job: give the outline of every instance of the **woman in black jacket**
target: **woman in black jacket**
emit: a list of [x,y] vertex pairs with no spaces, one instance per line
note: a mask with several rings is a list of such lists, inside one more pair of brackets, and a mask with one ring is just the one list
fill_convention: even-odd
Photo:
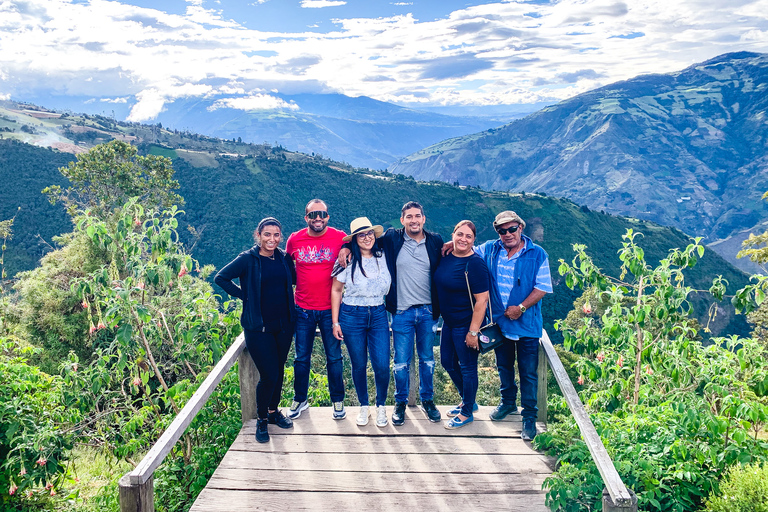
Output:
[[[295,281],[295,268],[291,257],[278,247],[281,240],[281,224],[271,216],[261,221],[254,233],[255,246],[240,254],[217,274],[213,281],[230,295],[243,301],[241,320],[247,348],[260,374],[256,392],[257,406],[257,418],[256,440],[263,443],[269,441],[268,424],[274,424],[281,428],[292,428],[292,421],[277,409],[281,396],[285,364],[294,332],[295,318],[295,306],[293,292],[293,285]],[[239,278],[240,287],[233,283],[234,278]]]

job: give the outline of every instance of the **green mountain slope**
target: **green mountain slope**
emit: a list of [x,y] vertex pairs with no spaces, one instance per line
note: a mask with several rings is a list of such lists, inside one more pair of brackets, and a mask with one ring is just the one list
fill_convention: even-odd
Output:
[[[491,224],[493,217],[501,210],[514,209],[528,222],[527,233],[550,253],[556,292],[545,300],[544,313],[549,329],[554,319],[565,317],[577,294],[568,290],[556,274],[558,258],[572,259],[572,243],[586,243],[600,266],[617,274],[616,252],[621,244],[621,236],[628,227],[645,234],[642,244],[650,261],[664,257],[669,248],[688,245],[690,239],[679,231],[646,222],[602,214],[577,205],[569,200],[531,194],[492,193],[473,188],[466,189],[439,182],[419,182],[401,175],[365,171],[268,146],[240,145],[224,141],[180,135],[164,130],[145,129],[149,135],[167,141],[164,145],[148,142],[139,145],[143,152],[172,157],[186,205],[179,232],[202,263],[211,263],[220,268],[252,243],[251,233],[261,218],[272,214],[283,222],[286,234],[304,227],[303,212],[308,200],[318,196],[328,202],[333,226],[346,229],[353,218],[364,215],[386,226],[399,226],[400,207],[408,200],[417,200],[425,206],[428,227],[448,239],[454,225],[461,219],[472,219],[478,226],[478,240],[496,238]],[[35,235],[44,230],[65,232],[70,230],[61,208],[47,203],[38,191],[52,183],[62,183],[56,167],[70,159],[69,155],[16,142],[0,141],[0,153],[8,156],[4,162],[6,186],[0,190],[0,203],[10,214],[20,205],[34,222],[17,224],[17,236],[9,248],[26,253],[25,258],[16,258],[9,270],[13,272],[29,268],[40,254]],[[731,291],[746,284],[746,276],[708,250],[706,255],[690,276],[697,288],[708,287],[707,280],[722,273],[731,283]],[[747,329],[743,319],[723,309],[712,331],[743,332]],[[17,166],[15,158],[37,163],[31,167]],[[708,304],[697,304],[696,311],[705,314]],[[198,232],[196,238],[186,229],[191,225]]]
[[[760,197],[768,188],[768,54],[740,53],[724,55],[672,74],[642,76],[585,93],[499,128],[445,141],[408,156],[388,169],[424,180],[436,179],[490,189],[544,192],[572,199],[593,209],[648,219],[702,236],[708,244],[756,226],[768,219],[768,209]],[[735,244],[720,244],[731,261]]]

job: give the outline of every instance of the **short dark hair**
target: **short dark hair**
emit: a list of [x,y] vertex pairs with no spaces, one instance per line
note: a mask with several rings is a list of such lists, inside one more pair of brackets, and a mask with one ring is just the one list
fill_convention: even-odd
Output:
[[254,230],[253,235],[254,241],[258,241],[258,237],[266,226],[277,226],[282,232],[282,227],[280,222],[276,218],[272,217],[266,217],[259,222],[256,229]]
[[461,227],[465,225],[469,227],[475,237],[477,236],[476,231],[476,227],[472,221],[468,220],[462,220],[457,223],[453,230],[453,234],[454,233]]
[[309,213],[309,207],[314,204],[315,204],[319,203],[324,205],[327,211],[328,206],[327,205],[323,200],[317,198],[310,200],[305,207],[305,214]]
[[424,215],[424,211],[422,205],[419,203],[415,201],[410,201],[406,203],[402,206],[401,213],[401,217],[403,217],[405,213],[408,209],[417,208],[420,210],[422,215]]

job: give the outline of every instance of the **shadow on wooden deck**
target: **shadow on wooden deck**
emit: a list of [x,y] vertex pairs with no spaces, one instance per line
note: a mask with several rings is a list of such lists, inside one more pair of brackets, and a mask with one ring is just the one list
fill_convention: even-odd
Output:
[[[331,407],[313,407],[304,412],[291,429],[282,430],[270,424],[270,443],[260,444],[255,441],[255,419],[246,424],[189,512],[304,510],[320,511],[361,510],[402,510],[437,511],[449,510],[545,512],[543,480],[552,473],[554,460],[537,452],[519,438],[521,427],[520,416],[511,416],[502,422],[491,422],[488,417],[493,407],[480,407],[473,423],[457,430],[446,430],[442,423],[431,423],[417,407],[407,407],[405,425],[396,427],[391,424],[392,406],[387,406],[390,424],[382,428],[377,427],[373,415],[367,426],[359,427],[355,422],[359,407],[348,407],[345,420],[333,420]],[[448,406],[440,406],[444,421]]]

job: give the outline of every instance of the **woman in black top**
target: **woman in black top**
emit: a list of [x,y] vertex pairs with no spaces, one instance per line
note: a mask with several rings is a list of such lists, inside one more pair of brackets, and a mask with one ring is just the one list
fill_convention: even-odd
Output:
[[485,316],[489,294],[490,276],[484,260],[474,252],[473,245],[476,235],[476,230],[472,221],[464,220],[456,225],[452,237],[454,248],[452,253],[443,257],[435,272],[434,279],[441,312],[444,322],[440,340],[441,362],[457,388],[462,398],[462,404],[447,413],[452,418],[445,424],[445,428],[453,429],[462,427],[473,421],[473,414],[477,407],[475,402],[478,385],[478,372],[477,367],[479,342],[478,335]]
[[[281,396],[285,364],[290,347],[295,325],[295,308],[293,290],[295,279],[295,268],[291,257],[277,247],[281,240],[281,225],[274,217],[262,219],[254,233],[255,246],[243,252],[216,275],[214,282],[229,294],[244,301],[241,320],[247,348],[261,376],[256,389],[257,409],[257,419],[256,439],[260,442],[269,442],[268,424],[274,424],[281,428],[292,428],[292,421],[277,409]],[[240,287],[233,283],[234,278],[239,278]]]

